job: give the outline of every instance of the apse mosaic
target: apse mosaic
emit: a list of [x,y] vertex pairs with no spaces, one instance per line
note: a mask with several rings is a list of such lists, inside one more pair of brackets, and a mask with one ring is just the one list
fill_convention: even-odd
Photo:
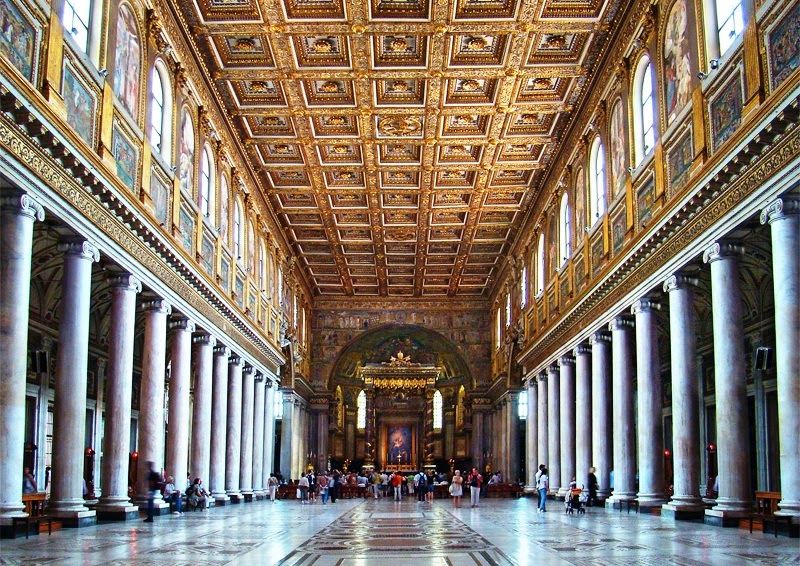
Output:
[[[499,244],[499,255],[507,252],[545,176],[602,51],[618,25],[619,2],[547,0],[537,7],[519,0],[452,0],[443,4],[427,0],[282,0],[266,4],[250,0],[181,0],[179,4],[186,25],[243,140],[248,155],[265,188],[265,194],[295,247],[328,243],[327,253],[307,255],[304,267],[318,294],[425,295],[429,291],[448,296],[486,294],[500,262],[485,263],[485,254],[475,254],[471,242]],[[344,245],[368,241],[376,247],[375,276],[360,280],[347,267],[364,264],[363,254],[350,254]],[[425,270],[428,242],[459,244],[436,256],[441,274]],[[463,222],[445,226],[433,206],[464,206]],[[362,225],[341,224],[342,213],[364,211]],[[181,153],[187,164],[194,164],[194,156],[186,146]],[[468,266],[489,266],[478,276],[467,272]],[[336,272],[320,276],[318,267],[334,265]],[[389,281],[397,268],[408,270],[400,280]],[[195,125],[179,116],[180,131]],[[382,206],[397,207],[385,214]]]

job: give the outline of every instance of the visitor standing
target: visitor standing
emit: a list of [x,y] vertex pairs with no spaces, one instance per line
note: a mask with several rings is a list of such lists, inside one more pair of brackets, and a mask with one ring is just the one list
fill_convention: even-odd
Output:
[[546,512],[546,503],[547,491],[549,487],[549,478],[547,474],[547,469],[545,468],[541,470],[541,473],[537,482],[537,489],[539,493],[539,505],[538,510],[540,514]]
[[161,479],[160,474],[156,471],[154,462],[148,461],[147,465],[148,469],[145,479],[147,483],[147,492],[148,496],[147,509],[147,518],[143,521],[150,523],[154,522],[154,504],[155,494],[158,489],[158,484]]
[[299,497],[301,504],[305,505],[308,501],[309,484],[310,486],[309,480],[307,476],[301,476],[298,481]]
[[23,480],[23,494],[28,494],[37,492],[37,484],[35,479],[31,471],[31,467],[24,467]]
[[483,478],[476,468],[473,468],[468,478],[470,487],[471,501],[471,507],[474,508],[479,506],[479,502]]
[[597,478],[595,474],[596,470],[596,467],[591,467],[588,474],[587,481],[587,487],[589,491],[589,496],[587,502],[587,507],[591,507],[596,502],[597,498],[597,493],[599,486]]
[[317,485],[318,491],[321,497],[323,505],[327,503],[329,492],[328,486],[329,482],[328,476],[324,473],[321,473],[317,479]]
[[459,508],[461,501],[463,493],[463,478],[461,474],[460,470],[456,470],[453,477],[450,490],[453,500],[454,508]]
[[279,483],[278,479],[273,472],[268,479],[269,496],[271,502],[276,502],[276,495]]
[[393,488],[394,496],[394,501],[401,501],[402,497],[402,477],[399,471],[397,471],[393,474],[391,484]]

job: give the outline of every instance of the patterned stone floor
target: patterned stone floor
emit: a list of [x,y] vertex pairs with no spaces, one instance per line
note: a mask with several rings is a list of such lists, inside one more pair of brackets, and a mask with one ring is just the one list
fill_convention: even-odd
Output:
[[657,517],[629,515],[597,509],[584,516],[566,516],[561,505],[551,504],[549,513],[539,515],[531,499],[482,501],[480,507],[453,509],[451,502],[419,503],[408,498],[401,503],[370,500],[340,500],[335,504],[302,506],[296,501],[275,503],[263,502],[223,507],[206,512],[156,518],[156,523],[116,523],[78,530],[66,530],[29,539],[0,540],[0,564],[170,565],[223,564],[334,565],[349,566],[374,564],[391,566],[444,565],[539,565],[614,566],[619,565],[690,566],[764,564],[800,564],[800,544],[797,539],[775,538],[744,530],[712,528],[698,523],[672,522]]

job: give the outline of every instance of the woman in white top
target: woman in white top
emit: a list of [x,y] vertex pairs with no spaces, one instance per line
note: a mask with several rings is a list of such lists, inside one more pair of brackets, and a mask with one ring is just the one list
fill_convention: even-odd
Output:
[[452,480],[450,491],[453,498],[454,508],[459,508],[463,493],[463,478],[460,471],[456,470]]

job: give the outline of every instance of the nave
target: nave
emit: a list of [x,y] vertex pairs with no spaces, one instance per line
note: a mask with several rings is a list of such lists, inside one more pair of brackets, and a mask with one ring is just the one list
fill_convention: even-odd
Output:
[[400,504],[387,499],[339,499],[336,504],[302,506],[295,500],[217,507],[206,513],[197,512],[157,517],[155,523],[104,523],[92,529],[68,529],[37,537],[3,540],[0,564],[51,564],[187,566],[197,564],[357,565],[386,564],[397,566],[432,564],[465,565],[555,565],[606,566],[638,564],[702,566],[715,565],[789,564],[800,562],[800,550],[795,540],[738,529],[719,529],[697,522],[666,522],[656,516],[621,513],[600,508],[590,509],[586,515],[567,516],[562,503],[549,500],[547,514],[535,513],[535,499],[483,500],[478,508],[454,508],[449,500],[421,503],[407,496]]

